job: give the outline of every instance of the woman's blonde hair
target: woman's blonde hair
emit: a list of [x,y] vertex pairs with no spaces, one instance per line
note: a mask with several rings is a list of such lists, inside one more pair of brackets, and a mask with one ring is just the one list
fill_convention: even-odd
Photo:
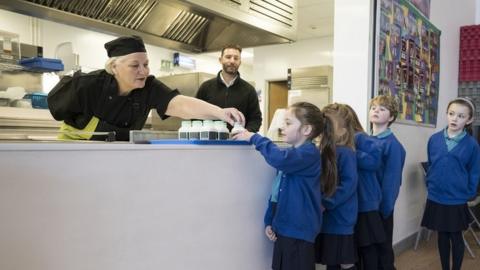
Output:
[[112,57],[108,59],[105,64],[105,71],[110,74],[114,76],[113,67],[115,63],[120,57]]

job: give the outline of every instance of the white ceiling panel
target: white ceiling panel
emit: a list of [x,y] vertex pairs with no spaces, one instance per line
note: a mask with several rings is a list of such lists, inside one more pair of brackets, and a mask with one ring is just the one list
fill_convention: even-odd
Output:
[[298,0],[298,14],[297,37],[298,40],[308,39],[334,35],[333,34],[333,27],[334,19],[333,21],[334,11],[334,0]]

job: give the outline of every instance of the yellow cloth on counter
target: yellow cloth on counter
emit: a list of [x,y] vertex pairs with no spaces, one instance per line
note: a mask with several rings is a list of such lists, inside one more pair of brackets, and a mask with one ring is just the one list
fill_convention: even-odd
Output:
[[93,135],[92,132],[94,132],[99,122],[98,118],[94,116],[95,117],[92,117],[88,124],[82,129],[78,129],[73,127],[69,125],[64,122],[62,124],[60,127],[60,133],[57,137],[58,139],[63,140],[90,140]]

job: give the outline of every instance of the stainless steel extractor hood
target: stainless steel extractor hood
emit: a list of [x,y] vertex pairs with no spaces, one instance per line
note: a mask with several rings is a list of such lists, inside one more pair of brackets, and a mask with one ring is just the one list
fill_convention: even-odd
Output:
[[32,16],[115,35],[129,35],[133,34],[141,36],[147,43],[185,52],[205,52],[218,50],[227,43],[238,44],[244,47],[249,47],[290,42],[296,40],[297,0],[0,0],[0,8]]

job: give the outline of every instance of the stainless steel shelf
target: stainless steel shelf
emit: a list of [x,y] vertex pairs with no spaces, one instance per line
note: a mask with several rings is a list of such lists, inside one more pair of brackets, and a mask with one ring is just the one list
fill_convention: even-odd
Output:
[[16,64],[1,62],[0,63],[0,71],[21,71],[25,70],[23,66]]

